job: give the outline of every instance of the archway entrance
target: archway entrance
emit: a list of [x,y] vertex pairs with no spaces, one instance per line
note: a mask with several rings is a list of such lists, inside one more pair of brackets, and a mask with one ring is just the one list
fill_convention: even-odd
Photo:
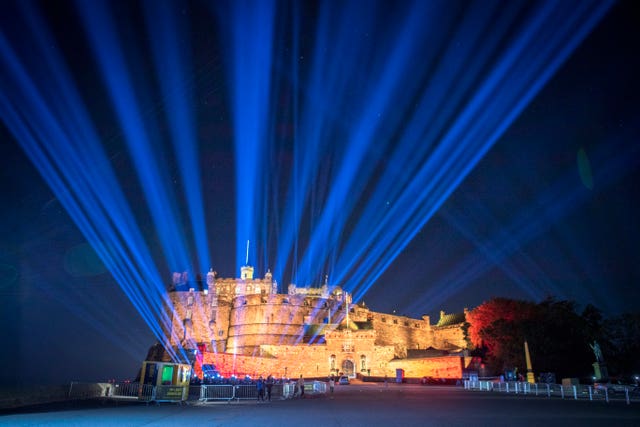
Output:
[[354,365],[353,361],[347,359],[345,360],[344,360],[342,364],[342,368],[343,374],[347,376],[352,377],[354,376]]

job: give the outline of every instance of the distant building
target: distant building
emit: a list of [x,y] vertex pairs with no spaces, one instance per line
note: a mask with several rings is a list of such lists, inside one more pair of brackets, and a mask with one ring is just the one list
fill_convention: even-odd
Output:
[[222,375],[260,375],[322,377],[333,374],[384,376],[395,377],[397,369],[403,369],[405,377],[461,378],[463,369],[468,368],[472,361],[466,354],[467,345],[462,328],[466,312],[450,316],[442,312],[438,324],[432,325],[428,316],[416,319],[403,316],[372,311],[363,303],[352,304],[350,295],[337,286],[329,286],[327,282],[318,288],[300,288],[293,284],[289,285],[287,293],[279,294],[277,285],[269,271],[260,279],[253,279],[253,267],[246,266],[241,269],[241,277],[236,279],[221,279],[212,271],[206,275],[206,281],[198,280],[191,283],[185,273],[174,273],[172,286],[169,290],[171,329],[167,334],[171,341],[164,346],[180,347],[197,350],[195,369],[200,376],[202,365],[214,365]]

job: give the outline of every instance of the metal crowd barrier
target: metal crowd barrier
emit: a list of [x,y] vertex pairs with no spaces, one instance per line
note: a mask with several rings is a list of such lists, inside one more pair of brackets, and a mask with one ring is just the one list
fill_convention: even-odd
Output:
[[135,400],[148,401],[155,400],[155,388],[150,385],[142,385],[138,383],[123,382],[115,383],[93,383],[71,382],[69,392],[69,399],[76,399],[107,398],[122,400]]
[[203,401],[211,401],[224,400],[229,401],[234,398],[234,385],[201,385],[200,400]]
[[283,387],[282,396],[285,399],[290,399],[294,397],[296,392],[296,387],[298,386],[294,383],[285,383],[281,386]]
[[[319,381],[314,381],[312,385],[312,393],[316,394],[321,393],[321,394],[325,394],[327,389],[327,383]],[[306,386],[305,389],[306,391]]]
[[[148,384],[130,383],[88,383],[72,382],[69,391],[69,398],[76,399],[105,398],[120,400],[137,400],[145,402],[177,402],[198,400],[204,402],[242,400],[258,400],[257,388],[255,384],[240,384],[234,385],[230,384],[202,385],[186,387],[176,386],[153,386]],[[272,389],[272,398],[290,399],[297,396],[297,386],[295,382],[280,384],[273,384]],[[313,381],[305,384],[305,394],[324,394],[327,390],[327,383],[320,381]],[[265,399],[267,398],[266,385],[265,387]]]
[[136,384],[138,387],[138,394],[137,396],[139,400],[148,402],[151,401],[155,400],[156,395],[155,394],[155,387],[149,384]]
[[255,400],[258,398],[257,386],[254,384],[241,384],[235,386],[235,393],[234,398],[238,400],[246,400],[250,399]]
[[114,383],[111,391],[110,397],[136,399],[142,396],[142,400],[151,400],[153,393],[153,386],[149,385],[141,385],[138,383]]
[[[464,388],[468,390],[493,391],[518,394],[552,397],[559,397],[562,399],[570,399],[577,400],[581,399],[596,400],[603,400],[608,403],[612,397],[607,388],[597,389],[590,385],[573,385],[567,386],[556,384],[517,382],[499,382],[475,380],[464,380]],[[614,396],[622,396],[628,405],[632,399],[633,390],[626,386],[623,392],[617,392]]]

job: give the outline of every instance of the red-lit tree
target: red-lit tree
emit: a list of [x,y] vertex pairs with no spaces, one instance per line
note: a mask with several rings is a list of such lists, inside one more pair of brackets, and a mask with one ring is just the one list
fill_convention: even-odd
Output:
[[525,333],[522,326],[537,317],[537,308],[535,304],[530,302],[503,298],[494,298],[484,303],[468,313],[467,318],[469,325],[468,331],[471,344],[482,351],[487,366],[496,372],[503,372],[505,368],[524,367],[524,355],[522,349]]
[[469,338],[471,342],[480,352],[489,368],[498,373],[511,368],[519,368],[520,373],[526,369],[523,344],[528,340],[534,372],[553,372],[560,376],[576,376],[589,375],[592,356],[588,345],[594,338],[593,316],[582,316],[576,313],[575,303],[570,301],[559,301],[549,298],[537,304],[531,302],[497,298],[484,303],[470,312],[467,317]]

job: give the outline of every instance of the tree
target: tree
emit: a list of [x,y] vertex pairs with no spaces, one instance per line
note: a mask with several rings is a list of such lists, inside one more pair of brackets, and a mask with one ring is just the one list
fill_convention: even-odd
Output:
[[[467,318],[469,324],[469,337],[473,345],[483,350],[486,365],[497,373],[502,372],[506,369],[517,368],[522,372],[526,369],[524,351],[524,341],[528,341],[534,370],[538,372],[554,372],[559,376],[578,376],[587,375],[590,370],[590,351],[588,345],[591,330],[586,319],[577,313],[575,303],[570,301],[557,301],[551,298],[538,303],[500,298],[495,298],[484,303],[470,312]],[[590,309],[589,313],[596,313]]]
[[467,318],[469,325],[469,338],[473,346],[484,351],[486,366],[497,373],[509,368],[524,367],[524,350],[518,351],[518,347],[523,350],[524,332],[521,328],[522,322],[533,317],[536,305],[530,302],[501,298],[494,298],[482,304],[469,312]]
[[612,318],[605,322],[604,331],[607,340],[603,340],[603,348],[604,358],[611,375],[637,375],[640,370],[640,359],[638,356],[640,353],[640,312],[623,314]]

